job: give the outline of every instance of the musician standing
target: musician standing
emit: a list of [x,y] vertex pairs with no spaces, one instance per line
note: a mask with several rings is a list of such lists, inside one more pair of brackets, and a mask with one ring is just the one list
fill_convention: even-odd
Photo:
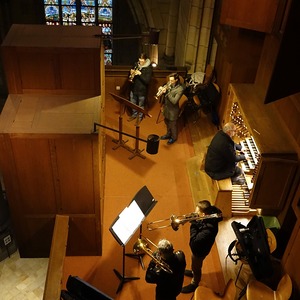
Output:
[[[211,205],[211,203],[207,200],[200,200],[196,206],[195,213],[199,214],[199,217],[204,217],[203,219],[195,220],[191,221],[190,230],[190,241],[189,243],[192,254],[191,257],[191,270],[185,270],[185,275],[192,278],[191,283],[188,285],[182,288],[182,293],[191,293],[195,291],[200,282],[202,275],[202,268],[203,262],[206,257],[210,252],[213,245],[215,241],[216,236],[218,232],[218,223],[223,219],[221,215],[221,211],[216,207]],[[205,218],[205,217],[213,214],[217,214],[221,217]]]
[[[139,106],[144,109],[147,96],[148,92],[148,86],[150,82],[152,75],[152,68],[150,60],[145,53],[141,53],[139,59],[134,68],[131,68],[129,78],[132,84],[130,91],[130,102]],[[131,121],[139,117],[138,124],[143,118],[143,113],[139,113],[134,109],[132,109],[132,114],[128,120]]]
[[154,255],[158,258],[159,257],[169,266],[173,273],[170,273],[163,270],[153,259],[149,264],[148,268],[147,268],[145,280],[149,283],[156,283],[156,300],[176,300],[177,295],[179,295],[181,291],[183,283],[184,275],[184,271],[186,266],[186,262],[184,253],[180,250],[174,252],[172,243],[165,239],[159,241],[157,246],[158,250]]
[[167,144],[169,145],[174,143],[177,139],[178,135],[178,120],[180,108],[179,105],[179,101],[184,92],[184,88],[180,81],[179,75],[177,73],[173,73],[169,75],[169,80],[166,85],[162,87],[164,90],[164,94],[162,103],[163,103],[161,110],[164,116],[164,121],[166,125],[167,131],[166,135],[161,136],[161,140],[168,140]]
[[244,184],[244,180],[241,176],[243,172],[242,169],[237,166],[237,162],[247,159],[246,155],[242,153],[236,154],[236,150],[242,151],[242,145],[236,144],[233,140],[236,131],[236,127],[233,123],[229,122],[224,125],[222,130],[218,131],[212,140],[208,148],[205,160],[205,171],[212,179],[219,180],[232,177],[231,178],[233,184]]

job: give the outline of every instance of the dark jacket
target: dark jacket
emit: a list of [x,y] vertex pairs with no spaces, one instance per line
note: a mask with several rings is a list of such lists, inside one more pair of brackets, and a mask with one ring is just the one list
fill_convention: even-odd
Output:
[[[216,236],[218,232],[218,223],[222,220],[222,216],[218,218],[204,219],[191,222],[190,229],[190,241],[189,245],[193,254],[198,257],[206,257],[209,253],[214,243]],[[211,214],[218,213],[216,214],[221,214],[220,210],[213,205],[211,208]]]
[[156,263],[153,261],[151,261],[147,269],[145,278],[146,282],[151,283],[156,283],[156,300],[175,300],[176,296],[180,294],[182,288],[184,277],[184,273],[186,265],[185,254],[181,251],[176,251],[169,259],[165,261],[169,266],[173,272],[173,274],[168,273],[156,266]]
[[166,93],[163,100],[164,104],[163,109],[163,114],[166,119],[172,121],[174,121],[178,119],[180,107],[179,109],[179,101],[184,91],[183,85],[179,84],[177,84],[177,85],[169,89]]
[[134,95],[139,96],[147,96],[148,88],[148,86],[151,80],[152,76],[152,68],[151,63],[149,59],[147,59],[145,63],[139,70],[141,71],[141,75],[136,75],[133,80],[132,88],[131,89]]
[[205,170],[208,175],[212,178],[216,180],[232,177],[235,171],[236,163],[240,161],[245,159],[245,155],[236,155],[236,149],[239,150],[241,149],[241,145],[236,144],[227,134],[221,130],[217,132],[217,133],[212,140],[208,148],[205,160]]

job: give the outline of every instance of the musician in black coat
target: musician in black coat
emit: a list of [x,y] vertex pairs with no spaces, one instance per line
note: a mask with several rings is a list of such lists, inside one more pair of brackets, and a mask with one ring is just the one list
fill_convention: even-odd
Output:
[[[140,56],[139,60],[136,64],[135,67],[130,70],[130,74],[129,76],[132,83],[130,91],[130,102],[139,106],[144,109],[147,96],[148,92],[148,86],[151,80],[152,76],[152,66],[150,60],[144,52]],[[139,113],[133,108],[132,114],[128,121],[131,121],[139,117],[138,123],[143,119],[143,113]]]
[[154,254],[156,258],[159,257],[167,264],[172,271],[172,273],[170,273],[165,270],[158,264],[153,260],[150,263],[147,269],[145,279],[147,283],[156,283],[156,300],[176,300],[177,295],[179,295],[181,291],[183,283],[185,267],[186,267],[186,262],[184,253],[180,250],[174,252],[172,243],[165,239],[161,239],[157,245],[158,249],[157,252]]
[[182,288],[182,293],[191,293],[195,291],[200,282],[202,275],[202,268],[203,262],[206,257],[210,252],[213,245],[218,232],[218,223],[223,219],[221,210],[214,206],[207,200],[202,200],[197,203],[195,213],[199,214],[200,219],[191,221],[190,230],[190,241],[189,243],[192,254],[191,261],[192,261],[191,268],[193,270],[186,270],[185,273],[186,276],[192,277],[191,283],[188,285]]
[[218,131],[216,135],[213,138],[208,148],[205,160],[205,171],[212,179],[219,180],[227,178],[231,178],[233,183],[242,184],[244,183],[244,179],[239,176],[243,173],[241,168],[237,167],[237,163],[248,158],[242,153],[236,154],[236,150],[240,151],[242,150],[242,146],[234,142],[232,138],[235,136],[236,127],[233,123],[229,122],[224,125],[223,130]]

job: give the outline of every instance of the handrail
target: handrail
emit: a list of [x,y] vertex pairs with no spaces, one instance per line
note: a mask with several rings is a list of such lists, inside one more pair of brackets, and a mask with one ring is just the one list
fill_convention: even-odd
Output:
[[66,251],[68,235],[69,225],[69,216],[61,215],[56,215],[55,224],[53,234],[51,248],[46,279],[43,300],[59,300],[60,298],[62,277],[63,277],[63,268]]

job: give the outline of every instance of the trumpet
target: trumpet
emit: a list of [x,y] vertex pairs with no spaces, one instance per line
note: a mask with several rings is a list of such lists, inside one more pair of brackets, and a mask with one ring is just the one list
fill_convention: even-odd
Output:
[[129,81],[132,82],[134,78],[137,74],[137,70],[138,72],[140,68],[138,67],[140,67],[138,63],[134,68],[132,74],[131,72],[128,78]]
[[163,270],[168,273],[172,274],[173,272],[168,264],[159,256],[155,255],[155,253],[150,249],[149,244],[150,244],[157,248],[157,246],[151,241],[147,238],[143,237],[144,238],[138,238],[137,242],[135,243],[133,247],[133,251],[135,254],[139,254],[142,252],[143,252],[150,256],[155,263]]
[[169,82],[164,85],[159,87],[157,92],[155,96],[155,99],[158,99],[162,94],[166,93],[167,90],[171,87],[171,83]]
[[[150,231],[158,229],[162,229],[171,226],[174,231],[177,231],[180,225],[183,225],[188,222],[195,220],[199,220],[215,218],[222,218],[222,214],[215,213],[209,215],[201,216],[197,213],[194,212],[189,214],[179,216],[173,215],[172,214],[170,218],[154,221],[147,224],[147,229]],[[157,226],[157,224],[164,223],[167,221],[169,221],[169,223],[164,225]]]

